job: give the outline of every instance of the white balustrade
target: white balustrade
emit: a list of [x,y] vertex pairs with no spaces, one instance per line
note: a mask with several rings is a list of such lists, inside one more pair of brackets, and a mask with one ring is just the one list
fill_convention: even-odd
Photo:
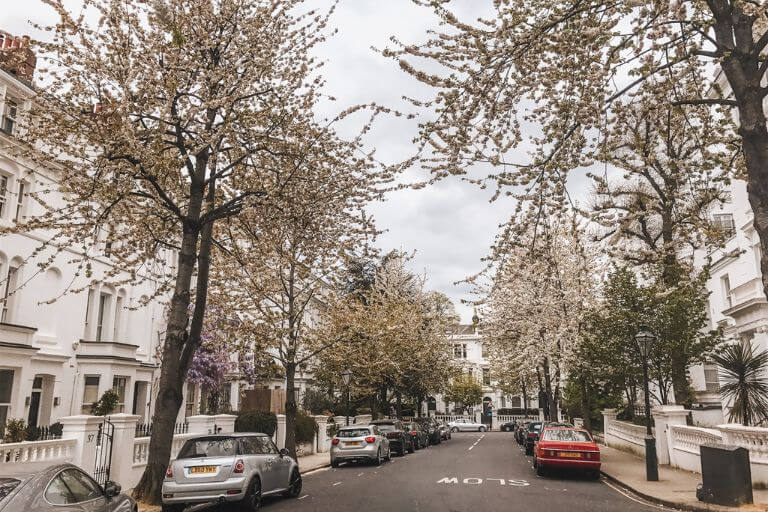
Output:
[[606,422],[605,441],[607,445],[628,450],[640,454],[644,454],[645,448],[646,427],[613,419]]
[[722,436],[718,430],[680,425],[670,425],[669,427],[671,432],[672,444],[673,449],[679,450],[698,455],[700,454],[700,445],[710,443],[718,443],[722,442]]
[[0,444],[0,464],[13,463],[40,462],[48,461],[67,462],[72,460],[73,453],[78,441],[74,439],[57,439],[51,440]]
[[724,425],[720,425],[716,428],[721,431],[723,436],[723,441],[725,444],[734,445],[745,448],[749,450],[750,460],[753,464],[764,464],[768,465],[768,428],[762,427],[751,427],[734,424],[728,424]]

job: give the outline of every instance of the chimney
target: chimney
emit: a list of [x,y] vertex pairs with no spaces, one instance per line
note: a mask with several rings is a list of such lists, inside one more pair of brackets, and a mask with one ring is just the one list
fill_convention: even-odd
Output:
[[22,37],[14,36],[7,32],[0,30],[0,69],[18,77],[21,80],[28,81],[32,81],[33,76],[36,65],[36,57],[30,46],[30,37],[26,35]]

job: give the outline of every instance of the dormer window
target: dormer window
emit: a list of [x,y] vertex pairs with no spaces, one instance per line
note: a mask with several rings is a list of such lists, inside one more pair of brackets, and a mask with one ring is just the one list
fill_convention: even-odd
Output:
[[18,108],[18,104],[14,99],[6,98],[3,114],[2,123],[1,127],[4,132],[11,135],[15,133],[17,122]]

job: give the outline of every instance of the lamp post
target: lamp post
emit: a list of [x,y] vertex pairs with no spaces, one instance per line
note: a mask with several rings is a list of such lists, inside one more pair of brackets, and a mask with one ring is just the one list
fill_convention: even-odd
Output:
[[649,387],[649,357],[652,345],[655,340],[654,335],[648,331],[647,327],[641,326],[635,337],[635,341],[638,347],[642,360],[644,387],[645,415],[646,415],[646,436],[645,440],[646,456],[646,477],[647,481],[658,481],[658,465],[655,440],[652,430],[651,421],[651,413]]
[[344,384],[346,388],[346,426],[349,426],[349,412],[350,390],[350,384],[352,372],[347,368],[341,375]]

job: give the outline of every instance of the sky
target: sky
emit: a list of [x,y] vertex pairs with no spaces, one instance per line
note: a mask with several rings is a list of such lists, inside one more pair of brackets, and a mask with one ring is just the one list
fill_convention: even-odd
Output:
[[[444,293],[452,299],[463,322],[470,322],[473,308],[460,302],[472,298],[469,285],[455,283],[483,269],[481,259],[487,254],[501,223],[508,219],[514,207],[509,201],[488,202],[492,193],[454,178],[420,189],[406,189],[389,194],[385,202],[375,204],[370,207],[380,229],[385,230],[376,243],[383,250],[402,249],[415,255],[408,263],[413,271],[427,276],[427,287]],[[319,50],[319,55],[327,62],[323,74],[327,81],[327,92],[338,98],[337,108],[372,101],[409,112],[413,111],[401,98],[405,96],[420,98],[429,97],[429,90],[399,69],[397,63],[381,56],[371,48],[386,48],[392,35],[408,43],[424,41],[427,29],[436,28],[436,20],[431,11],[417,6],[410,0],[341,0],[331,23],[340,32]],[[382,119],[376,125],[368,140],[377,149],[377,158],[385,162],[397,162],[411,156],[415,150],[412,141],[417,129],[417,121]],[[55,21],[55,14],[39,0],[0,0],[0,28],[15,35],[30,34],[33,38],[46,36],[35,31],[29,21],[43,24]],[[458,7],[464,14],[481,15],[477,0],[459,0]],[[71,5],[81,5],[81,0],[70,0]],[[329,0],[309,0],[324,5]],[[408,175],[403,179],[415,179],[419,175]]]

